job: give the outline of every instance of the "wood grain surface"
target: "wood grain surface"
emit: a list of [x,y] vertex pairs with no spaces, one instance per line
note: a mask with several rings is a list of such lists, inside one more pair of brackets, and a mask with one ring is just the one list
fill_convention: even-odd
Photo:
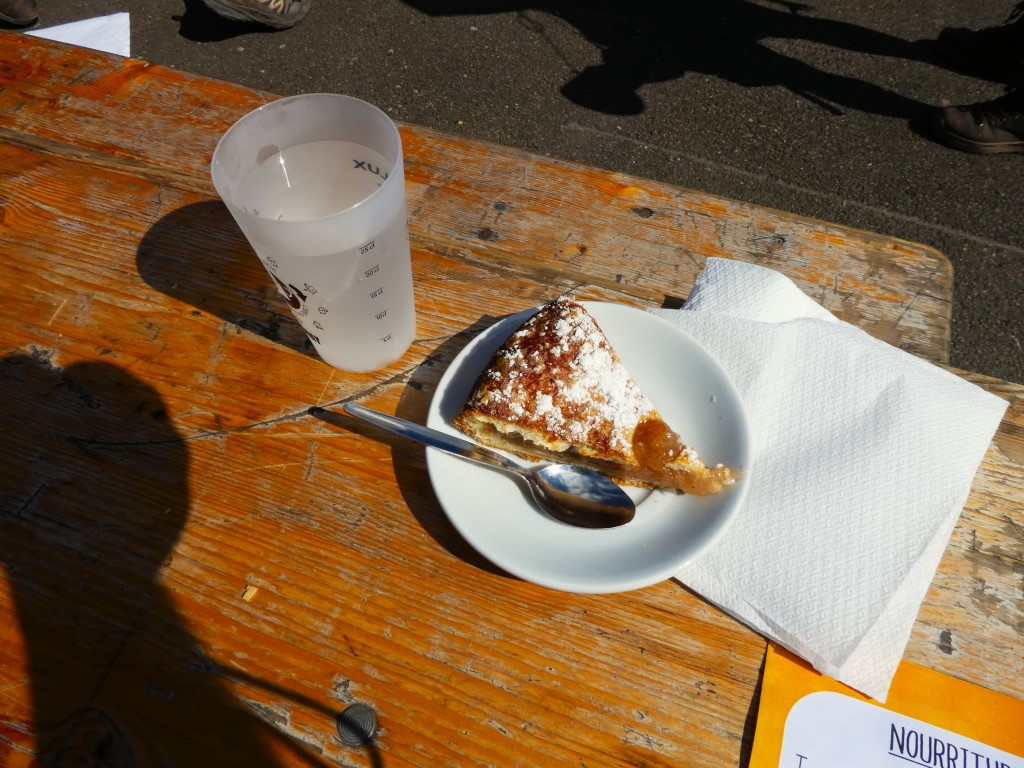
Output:
[[[340,416],[329,423],[308,411],[353,400],[421,422],[441,374],[466,343],[495,319],[565,293],[645,307],[679,303],[710,254],[755,261],[789,274],[826,307],[882,339],[940,363],[946,359],[951,275],[946,259],[928,248],[654,183],[403,126],[418,314],[418,338],[394,366],[368,374],[345,374],[320,362],[210,185],[207,166],[217,139],[235,119],[272,96],[182,73],[13,35],[0,33],[0,288],[4,294],[0,371],[0,490],[0,765],[90,764],[200,766],[721,766],[745,765],[753,734],[765,640],[673,581],[617,595],[572,595],[538,587],[503,574],[468,546],[447,521],[430,486],[422,450]],[[1021,633],[1024,604],[1024,387],[963,374],[1012,401],[917,620],[906,658],[1024,699]],[[351,749],[338,740],[333,718],[355,700],[372,705],[381,725],[374,743]]]
[[[708,256],[724,256],[764,264],[787,274],[830,311],[890,343],[937,362],[947,361],[953,271],[944,256],[926,246],[832,225],[660,183],[569,164],[494,145],[465,140],[407,124],[402,127],[412,236],[425,247],[490,270],[557,273],[571,279],[600,282],[651,299],[683,300]],[[72,156],[82,162],[122,167],[129,173],[212,195],[208,161],[221,135],[239,116],[277,97],[133,60],[114,57],[5,33],[0,70],[0,139]],[[112,120],[109,112],[113,103],[125,118]]]

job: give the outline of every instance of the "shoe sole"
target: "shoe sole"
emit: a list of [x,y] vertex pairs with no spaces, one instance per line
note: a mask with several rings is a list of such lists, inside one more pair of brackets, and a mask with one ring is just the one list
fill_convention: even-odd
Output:
[[982,155],[1015,153],[1024,154],[1024,141],[1016,142],[988,143],[975,142],[956,135],[947,133],[940,136],[949,146],[969,153]]
[[0,13],[0,20],[8,24],[20,27],[26,27],[35,24],[38,20],[38,16],[30,19],[15,19]]
[[240,7],[232,3],[219,0],[204,0],[205,4],[221,16],[234,20],[256,22],[279,29],[287,29],[296,25],[305,15],[306,8],[297,18],[290,20],[284,20],[272,14],[264,14],[257,10]]

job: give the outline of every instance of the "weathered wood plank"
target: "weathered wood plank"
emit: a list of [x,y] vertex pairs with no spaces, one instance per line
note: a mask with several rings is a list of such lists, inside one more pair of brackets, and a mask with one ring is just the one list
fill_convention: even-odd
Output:
[[[385,374],[343,375],[313,357],[227,215],[190,192],[110,169],[9,146],[0,151],[0,167],[12,199],[0,229],[9,256],[0,279],[13,298],[4,327],[4,399],[24,404],[2,431],[16,436],[4,474],[5,507],[20,511],[3,535],[21,555],[13,562],[23,579],[3,607],[24,617],[6,630],[9,649],[26,637],[21,685],[8,686],[9,711],[27,718],[31,689],[45,704],[45,721],[62,722],[87,703],[119,718],[118,728],[192,750],[200,743],[204,761],[238,759],[213,747],[213,734],[184,739],[196,720],[259,734],[244,756],[262,755],[261,740],[288,737],[329,754],[339,750],[324,712],[356,696],[376,705],[387,729],[381,743],[389,764],[506,763],[513,744],[521,766],[535,764],[546,756],[612,766],[647,754],[678,762],[695,750],[711,764],[740,751],[764,642],[669,583],[639,601],[563,595],[507,578],[468,549],[444,518],[426,478],[422,450],[328,427],[305,412],[309,406],[359,397],[422,421],[431,388],[459,348],[488,321],[574,288],[583,296],[630,301],[628,296],[566,279],[537,281],[524,270],[490,269],[418,248],[420,336],[410,354]],[[86,636],[101,655],[84,669],[64,660],[82,622],[112,628]],[[72,553],[54,587],[35,566],[54,545]],[[89,558],[97,526],[114,538],[99,558]],[[94,585],[69,602],[61,582]],[[64,520],[61,529],[38,534],[35,519]],[[699,742],[674,742],[670,736],[685,727]],[[628,658],[644,664],[611,682]],[[237,714],[239,700],[255,708],[255,719]],[[121,515],[150,534],[144,544]],[[713,688],[714,707],[694,703]],[[167,486],[162,496],[148,490],[158,478]],[[28,723],[15,721],[28,748]],[[290,692],[261,689],[260,679]]]
[[983,681],[987,687],[1024,699],[1024,617],[1022,613],[1024,589],[1024,386],[961,371],[953,371],[1009,401],[1010,407],[976,476],[973,489],[918,616],[906,658],[967,680]]
[[[953,273],[946,258],[926,246],[832,225],[621,174],[584,168],[496,145],[468,141],[407,124],[402,126],[412,236],[429,248],[483,264],[560,273],[629,290],[643,296],[685,298],[707,256],[724,256],[764,264],[787,274],[828,309],[890,343],[937,362],[947,361]],[[65,152],[88,163],[91,153],[140,175],[162,175],[197,190],[213,192],[208,175],[209,160],[220,136],[238,117],[274,96],[160,67],[7,34],[0,66],[0,135],[9,141],[29,141],[49,152]],[[110,124],[111,103],[132,119]]]
[[[836,313],[903,347],[941,361],[948,329],[948,264],[927,249],[618,175],[558,163],[405,126],[418,314],[418,337],[403,359],[376,374],[343,374],[318,361],[208,182],[205,169],[215,140],[230,121],[268,96],[150,66],[5,35],[0,61],[0,290],[6,296],[0,326],[0,435],[5,455],[0,474],[0,763],[39,766],[37,752],[87,755],[104,734],[111,764],[246,765],[503,765],[742,765],[751,741],[764,640],[672,581],[620,596],[567,596],[501,574],[462,540],[444,516],[427,478],[423,451],[359,425],[330,426],[307,410],[352,399],[420,421],[445,367],[474,334],[496,318],[574,289],[583,297],[654,306],[686,295],[706,255],[730,255],[780,268]],[[1021,630],[1024,388],[964,374],[1013,401],[919,615],[906,658],[1024,699]],[[373,704],[383,727],[373,756],[350,751],[333,734],[332,714],[354,699]]]

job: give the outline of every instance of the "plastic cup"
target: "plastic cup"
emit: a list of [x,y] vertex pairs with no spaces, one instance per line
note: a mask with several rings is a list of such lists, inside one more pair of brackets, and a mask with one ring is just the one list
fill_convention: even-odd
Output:
[[415,314],[401,140],[396,125],[382,110],[357,98],[334,94],[310,94],[285,98],[258,108],[235,123],[220,140],[213,155],[211,169],[214,186],[324,362],[346,371],[367,371],[382,368],[398,359],[409,347],[415,334]]

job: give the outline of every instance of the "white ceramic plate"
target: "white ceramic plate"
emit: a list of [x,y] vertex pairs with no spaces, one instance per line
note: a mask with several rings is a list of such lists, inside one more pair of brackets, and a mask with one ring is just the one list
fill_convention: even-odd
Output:
[[[626,489],[638,504],[635,520],[617,528],[598,530],[576,528],[551,518],[532,503],[527,486],[513,476],[428,448],[427,469],[439,501],[458,532],[480,553],[509,573],[542,586],[578,593],[609,593],[641,588],[667,579],[713,544],[734,518],[743,499],[750,472],[750,442],[744,409],[731,380],[702,346],[671,324],[644,311],[620,305],[585,302],[634,379],[683,441],[695,448],[709,464],[721,463],[743,471],[744,479],[722,493],[703,497],[642,489]],[[458,355],[444,374],[428,410],[428,427],[461,436],[451,424],[484,366],[501,343],[536,310],[532,310],[502,319],[479,335]]]

